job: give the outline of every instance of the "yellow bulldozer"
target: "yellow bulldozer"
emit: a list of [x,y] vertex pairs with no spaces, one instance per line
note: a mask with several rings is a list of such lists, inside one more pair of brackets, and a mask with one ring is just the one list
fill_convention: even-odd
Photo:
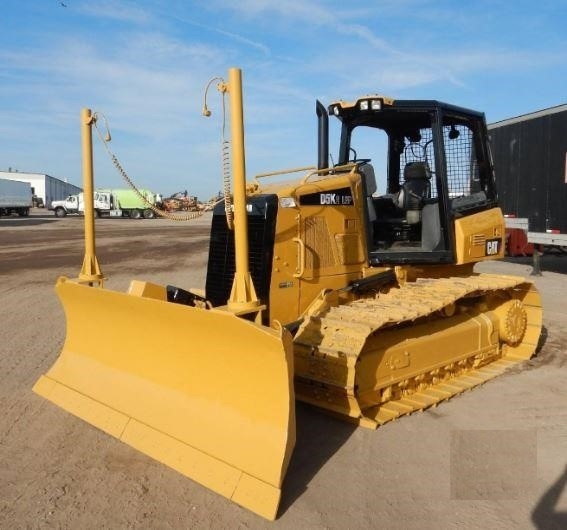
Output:
[[[93,214],[85,211],[85,259],[78,279],[59,278],[55,288],[66,313],[67,333],[62,352],[50,370],[33,386],[36,392],[61,407],[220,494],[268,519],[276,518],[283,480],[295,445],[295,398],[359,425],[374,428],[413,411],[425,409],[488,380],[535,353],[542,325],[540,297],[532,283],[521,277],[475,273],[474,263],[503,257],[505,225],[498,203],[484,114],[431,100],[396,100],[376,94],[325,106],[317,102],[318,166],[259,175],[246,182],[241,70],[233,68],[217,88],[229,97],[233,187],[229,202],[213,210],[205,290],[133,280],[127,293],[105,289],[95,253]],[[84,194],[92,193],[92,113],[82,110]],[[340,122],[341,134],[335,163],[329,164],[329,115]],[[191,345],[163,342],[180,329],[191,329]],[[373,161],[385,164],[384,189],[378,190]],[[108,346],[101,349],[97,329],[109,330]],[[146,334],[158,322],[163,334]]]

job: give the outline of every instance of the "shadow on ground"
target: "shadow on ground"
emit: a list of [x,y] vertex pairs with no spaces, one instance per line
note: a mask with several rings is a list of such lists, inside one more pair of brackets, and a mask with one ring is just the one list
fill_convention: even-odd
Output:
[[331,417],[314,408],[296,401],[297,440],[295,448],[282,490],[282,497],[278,517],[281,517],[305,491],[312,479],[324,465],[346,442],[358,426]]
[[48,218],[38,217],[22,217],[20,218],[2,218],[0,221],[0,227],[6,227],[15,228],[13,227],[35,226],[59,221],[57,219],[52,217]]
[[567,485],[567,465],[562,474],[542,496],[532,512],[532,521],[538,530],[563,530],[567,528],[567,511],[557,511],[557,505],[560,498]]

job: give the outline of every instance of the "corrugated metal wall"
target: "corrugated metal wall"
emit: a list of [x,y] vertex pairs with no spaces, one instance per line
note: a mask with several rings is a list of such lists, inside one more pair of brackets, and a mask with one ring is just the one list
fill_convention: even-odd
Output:
[[501,205],[504,213],[529,218],[530,231],[543,232],[549,229],[555,229],[567,234],[567,157],[567,105],[488,125],[495,168],[497,186]]

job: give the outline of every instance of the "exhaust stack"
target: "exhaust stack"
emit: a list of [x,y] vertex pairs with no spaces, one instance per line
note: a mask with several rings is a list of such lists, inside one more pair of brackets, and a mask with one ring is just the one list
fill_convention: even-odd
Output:
[[329,144],[328,121],[328,115],[325,107],[318,99],[316,102],[316,112],[318,120],[318,163],[317,168],[320,170],[328,167],[329,153]]

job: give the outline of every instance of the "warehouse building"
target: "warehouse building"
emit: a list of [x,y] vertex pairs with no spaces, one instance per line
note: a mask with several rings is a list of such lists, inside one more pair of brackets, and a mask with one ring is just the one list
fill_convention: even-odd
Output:
[[80,193],[82,188],[46,174],[38,173],[31,173],[9,170],[7,171],[0,171],[0,178],[4,179],[21,181],[25,182],[29,182],[32,188],[32,194],[43,200],[45,207],[49,208],[52,201],[65,199],[69,195]]

